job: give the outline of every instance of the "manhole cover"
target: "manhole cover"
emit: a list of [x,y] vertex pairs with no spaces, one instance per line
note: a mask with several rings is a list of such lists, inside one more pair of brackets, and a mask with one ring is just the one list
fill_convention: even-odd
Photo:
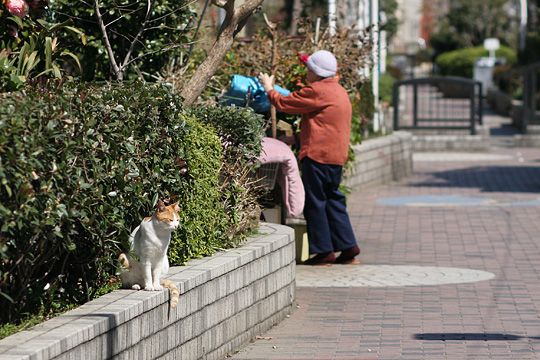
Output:
[[531,200],[515,201],[508,204],[504,204],[507,206],[518,207],[535,207],[540,206],[540,198]]
[[511,160],[514,157],[507,155],[496,154],[478,153],[459,153],[437,152],[418,152],[413,154],[413,161],[430,162],[449,162],[453,161],[464,162],[491,161]]
[[296,286],[301,287],[376,287],[409,286],[439,285],[477,282],[492,279],[495,275],[489,272],[477,270],[460,268],[398,265],[343,265],[321,266],[310,266],[298,265],[296,269]]

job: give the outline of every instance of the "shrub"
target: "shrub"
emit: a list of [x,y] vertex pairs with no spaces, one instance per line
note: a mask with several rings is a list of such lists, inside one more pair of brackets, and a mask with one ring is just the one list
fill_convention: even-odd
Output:
[[382,73],[379,81],[380,97],[381,101],[385,103],[390,104],[392,103],[393,89],[393,85],[396,80],[395,78],[388,73],[384,73],[383,75]]
[[225,207],[227,219],[226,240],[228,246],[234,246],[244,239],[246,235],[258,222],[260,211],[257,199],[260,192],[260,184],[254,182],[253,175],[254,167],[258,166],[258,158],[261,152],[261,142],[266,122],[263,116],[255,113],[250,109],[244,108],[213,106],[193,108],[193,112],[201,121],[212,125],[216,130],[222,142],[225,160],[221,172],[221,187],[222,201]]
[[[482,47],[477,47],[467,48],[449,52],[439,55],[436,59],[436,63],[439,68],[441,75],[462,76],[462,77],[473,78],[473,73],[474,63],[481,57],[488,56],[488,51]],[[506,59],[506,64],[512,65],[516,63],[517,57],[516,53],[511,49],[502,45],[499,50],[496,51],[496,57]]]
[[264,127],[266,122],[262,115],[254,113],[251,109],[234,107],[210,106],[201,106],[191,109],[192,113],[203,122],[211,125],[216,129],[221,140],[227,161],[234,163],[238,158],[245,162],[251,162],[258,157],[261,151],[261,142],[264,131]]
[[[181,203],[182,227],[175,234],[171,248],[171,263],[179,264],[190,258],[209,254],[216,249],[229,245],[230,218],[225,201],[236,195],[223,192],[221,172],[223,165],[223,151],[216,131],[198,120],[195,115],[182,110],[180,100],[162,86],[152,86],[137,83],[126,85],[82,86],[64,85],[63,90],[42,89],[0,94],[0,287],[1,323],[18,320],[28,314],[47,314],[71,304],[79,304],[99,295],[108,286],[115,272],[117,255],[128,248],[128,236],[144,217],[152,213],[155,202],[161,197],[177,196]],[[188,176],[180,176],[181,160],[188,162]],[[247,144],[254,149],[257,145]]]
[[[184,156],[188,163],[189,173],[189,180],[180,195],[181,212],[180,216],[181,230],[174,233],[169,252],[169,258],[172,264],[180,264],[189,259],[211,254],[223,246],[220,242],[223,238],[225,232],[227,220],[224,207],[221,201],[220,184],[220,170],[223,160],[223,156],[220,142],[213,128],[205,127],[194,117],[186,116],[185,120],[190,130],[183,138]],[[174,174],[177,178],[179,174]],[[170,169],[174,172],[174,168]]]

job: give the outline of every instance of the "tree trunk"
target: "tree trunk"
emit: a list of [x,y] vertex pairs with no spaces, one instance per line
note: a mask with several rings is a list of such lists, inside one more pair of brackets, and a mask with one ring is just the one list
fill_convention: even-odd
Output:
[[188,106],[193,104],[198,97],[203,91],[208,81],[209,81],[221,64],[224,57],[233,44],[234,39],[232,29],[227,29],[221,33],[209,52],[207,57],[199,66],[189,81],[183,87],[180,95],[184,100],[184,104]]
[[207,57],[199,66],[192,77],[182,89],[180,95],[184,100],[184,105],[191,106],[203,91],[207,83],[217,70],[222,63],[223,59],[233,44],[234,38],[238,32],[242,29],[250,15],[262,4],[263,0],[247,0],[235,10],[234,5],[234,0],[214,0],[214,4],[225,9],[227,13],[219,34]]
[[293,6],[291,18],[291,24],[289,30],[289,35],[293,36],[297,35],[298,27],[298,22],[302,14],[303,9],[303,5],[301,0],[293,0]]

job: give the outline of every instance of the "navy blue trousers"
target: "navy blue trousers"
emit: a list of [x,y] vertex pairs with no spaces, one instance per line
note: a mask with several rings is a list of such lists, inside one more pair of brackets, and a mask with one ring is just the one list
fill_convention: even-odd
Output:
[[357,244],[346,208],[345,196],[339,190],[342,174],[342,166],[322,164],[306,157],[301,162],[303,184],[305,189],[305,200],[304,215],[307,225],[310,254],[320,254],[341,251],[353,247]]

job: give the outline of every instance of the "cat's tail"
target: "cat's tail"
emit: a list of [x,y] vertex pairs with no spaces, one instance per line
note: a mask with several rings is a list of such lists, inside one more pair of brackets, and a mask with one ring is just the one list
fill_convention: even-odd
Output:
[[171,281],[167,279],[162,279],[160,284],[164,287],[169,289],[170,293],[170,307],[175,309],[179,301],[179,290],[174,282]]

